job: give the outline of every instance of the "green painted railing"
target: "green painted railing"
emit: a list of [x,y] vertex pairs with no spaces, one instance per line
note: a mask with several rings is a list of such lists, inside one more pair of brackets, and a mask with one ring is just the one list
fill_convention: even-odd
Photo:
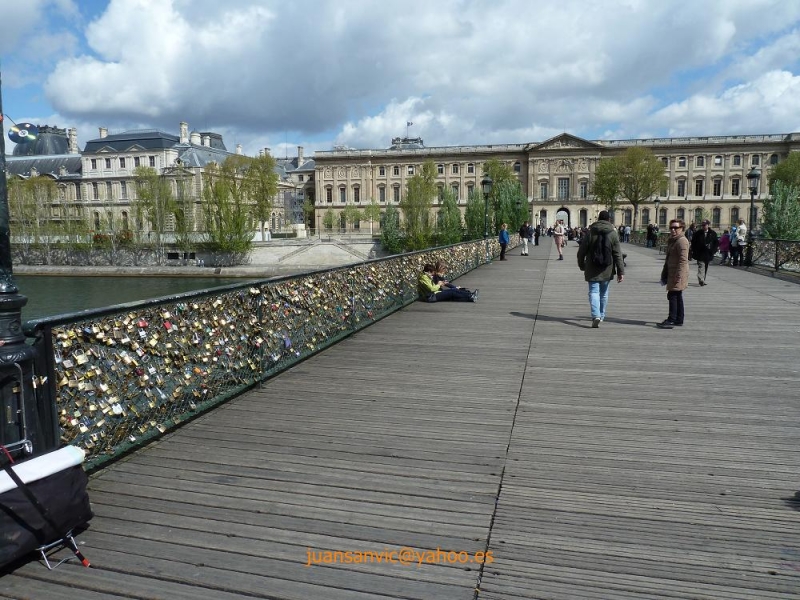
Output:
[[444,260],[454,278],[487,262],[500,251],[496,239],[470,242],[289,277],[250,282],[157,299],[26,322],[25,333],[34,338],[39,354],[37,369],[38,394],[51,394],[57,418],[52,424],[61,443],[77,445],[87,451],[87,466],[92,469],[200,414],[416,300],[416,283],[423,264]]

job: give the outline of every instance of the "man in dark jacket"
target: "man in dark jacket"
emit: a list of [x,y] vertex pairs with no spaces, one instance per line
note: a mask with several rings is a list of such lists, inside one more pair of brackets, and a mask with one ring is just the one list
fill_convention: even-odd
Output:
[[717,251],[719,244],[719,240],[716,232],[710,228],[710,221],[704,220],[699,231],[695,232],[690,243],[690,258],[694,258],[697,262],[697,275],[700,286],[706,286],[706,276],[709,264],[712,260]]
[[[617,231],[610,222],[610,215],[606,210],[599,212],[598,221],[590,226],[588,234],[583,237],[577,254],[578,266],[584,273],[585,279],[588,283],[592,322],[592,328],[598,328],[605,317],[610,283],[616,273],[618,283],[624,280],[624,267],[623,256]],[[593,259],[595,246],[604,242],[604,236],[608,236],[611,245],[612,261],[610,265],[604,266],[596,264]]]

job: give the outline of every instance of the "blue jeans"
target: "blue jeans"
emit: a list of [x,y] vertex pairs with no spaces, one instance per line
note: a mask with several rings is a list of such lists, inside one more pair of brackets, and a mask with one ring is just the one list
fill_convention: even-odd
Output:
[[591,310],[591,315],[593,319],[598,318],[604,321],[606,308],[608,300],[610,279],[606,281],[592,281],[588,282],[589,290],[588,294]]

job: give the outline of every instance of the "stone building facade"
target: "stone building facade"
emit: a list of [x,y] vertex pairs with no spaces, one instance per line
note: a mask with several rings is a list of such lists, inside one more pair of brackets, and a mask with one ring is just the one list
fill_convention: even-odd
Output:
[[[604,207],[591,194],[594,175],[601,159],[617,155],[634,146],[649,148],[664,164],[669,183],[652,201],[642,203],[636,225],[642,227],[654,222],[664,227],[671,218],[682,218],[688,223],[708,217],[716,228],[726,227],[740,218],[749,221],[750,199],[746,174],[755,166],[761,175],[755,199],[756,212],[759,219],[763,200],[767,195],[767,178],[770,169],[800,147],[800,133],[781,134],[590,141],[565,133],[540,143],[443,147],[425,147],[420,139],[394,139],[391,148],[371,150],[339,149],[315,153],[315,208],[318,216],[329,208],[340,214],[348,202],[363,207],[374,198],[383,210],[390,205],[398,205],[404,193],[407,180],[421,169],[423,163],[430,160],[436,165],[438,186],[453,189],[463,213],[470,193],[479,193],[484,163],[493,158],[509,165],[517,175],[527,198],[532,222],[548,226],[562,217],[572,228],[591,224]],[[633,224],[633,207],[623,199],[615,212],[615,224]]]

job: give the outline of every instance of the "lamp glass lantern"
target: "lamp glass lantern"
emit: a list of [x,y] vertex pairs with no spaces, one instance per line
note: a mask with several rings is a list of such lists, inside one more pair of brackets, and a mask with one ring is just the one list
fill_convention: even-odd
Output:
[[488,239],[488,205],[489,197],[491,193],[493,185],[493,181],[489,174],[485,174],[481,182],[481,185],[484,197],[485,204],[484,225],[484,239]]

